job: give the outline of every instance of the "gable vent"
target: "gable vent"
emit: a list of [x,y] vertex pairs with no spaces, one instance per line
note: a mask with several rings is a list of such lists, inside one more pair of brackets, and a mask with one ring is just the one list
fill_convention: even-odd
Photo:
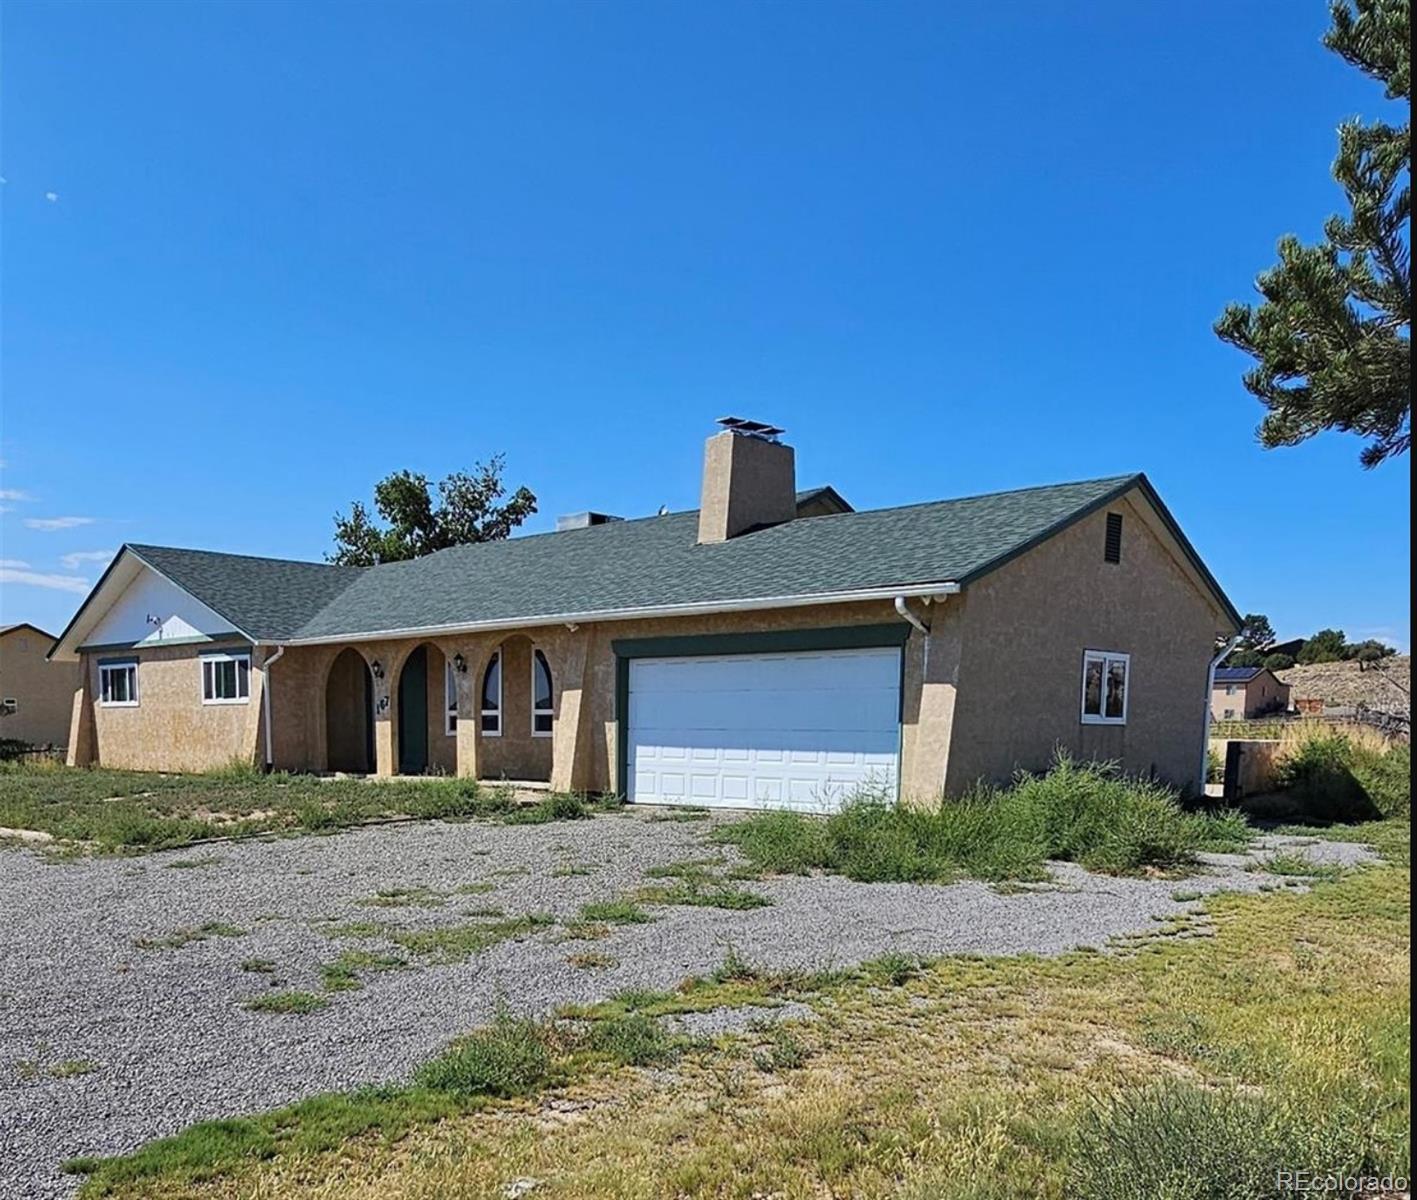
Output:
[[1106,526],[1104,550],[1104,561],[1110,563],[1120,563],[1122,542],[1123,515],[1116,513],[1108,513],[1106,517]]

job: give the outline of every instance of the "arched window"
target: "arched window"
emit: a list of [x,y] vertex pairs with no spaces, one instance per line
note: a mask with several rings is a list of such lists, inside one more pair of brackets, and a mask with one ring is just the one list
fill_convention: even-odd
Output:
[[457,681],[454,665],[451,660],[445,660],[445,733],[450,736],[456,735],[458,714],[457,709]]
[[533,652],[532,665],[532,734],[539,737],[552,736],[554,717],[552,691],[552,679],[549,665],[542,651],[538,649]]
[[502,684],[500,654],[495,652],[487,666],[483,681],[481,702],[480,727],[482,734],[486,736],[501,736],[501,724]]

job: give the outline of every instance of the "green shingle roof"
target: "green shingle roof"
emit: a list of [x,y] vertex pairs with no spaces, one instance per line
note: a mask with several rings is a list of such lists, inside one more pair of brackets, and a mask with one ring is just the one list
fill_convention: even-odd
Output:
[[707,605],[949,582],[965,584],[1139,484],[1166,515],[1143,475],[1126,475],[910,506],[804,518],[741,535],[720,544],[698,545],[696,510],[449,549],[408,562],[356,568],[138,545],[128,549],[258,641],[294,641],[684,605]]

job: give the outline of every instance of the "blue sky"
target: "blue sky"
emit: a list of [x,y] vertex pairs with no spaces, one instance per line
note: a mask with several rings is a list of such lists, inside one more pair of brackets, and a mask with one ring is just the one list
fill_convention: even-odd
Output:
[[510,483],[531,485],[542,501],[530,532],[588,506],[630,516],[697,505],[702,439],[725,412],[786,425],[804,485],[830,481],[860,508],[1145,469],[1241,610],[1267,611],[1282,636],[1331,625],[1409,645],[1409,461],[1362,472],[1357,438],[1330,434],[1297,449],[1263,452],[1252,439],[1259,408],[1239,384],[1246,360],[1209,331],[1227,300],[1245,297],[1285,230],[1313,239],[1340,196],[1328,176],[1339,118],[1382,111],[1381,91],[1320,47],[1327,7],[1318,0],[1189,4],[691,3],[6,3],[0,17],[3,330],[3,585],[0,619],[62,627],[111,551],[125,539],[315,559],[329,549],[333,514],[397,467],[439,476],[503,450]]

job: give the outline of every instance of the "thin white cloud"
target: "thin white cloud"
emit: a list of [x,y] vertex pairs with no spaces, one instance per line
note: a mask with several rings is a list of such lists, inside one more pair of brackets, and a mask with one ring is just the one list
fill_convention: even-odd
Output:
[[30,564],[24,561],[16,559],[0,559],[0,568],[28,569]]
[[53,191],[47,191],[45,194],[45,199],[52,203],[57,202],[59,198],[58,193]]
[[0,570],[0,582],[9,585],[24,585],[47,589],[87,594],[89,590],[89,583],[87,579],[77,576],[44,573],[3,566]]
[[68,529],[95,523],[96,518],[81,516],[65,516],[50,518],[31,518],[24,521],[25,526],[34,530],[48,532]]
[[61,555],[59,560],[66,569],[73,570],[78,569],[81,564],[88,562],[99,562],[108,563],[118,551],[110,549],[68,553]]
[[21,502],[33,499],[29,494],[17,489],[0,489],[0,500]]

